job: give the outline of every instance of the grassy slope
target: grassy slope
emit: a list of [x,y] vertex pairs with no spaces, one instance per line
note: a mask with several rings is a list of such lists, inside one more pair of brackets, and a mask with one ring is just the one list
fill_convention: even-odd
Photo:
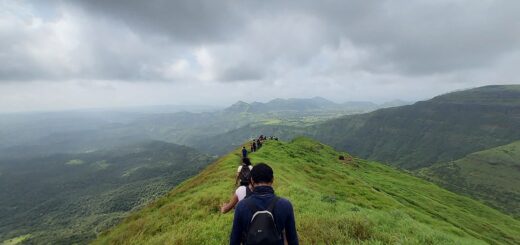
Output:
[[509,86],[488,86],[441,95],[427,101],[418,102],[412,105],[378,110],[368,114],[354,115],[328,121],[309,128],[308,131],[313,138],[342,150],[346,150],[358,156],[387,163],[407,169],[417,169],[430,166],[436,163],[457,160],[470,153],[504,145],[520,139],[520,84]]
[[[351,243],[374,244],[453,244],[520,243],[520,222],[478,202],[442,189],[435,185],[381,164],[353,158],[348,164],[337,160],[339,153],[327,146],[304,138],[300,138],[290,143],[272,141],[265,144],[261,151],[252,155],[253,163],[265,162],[271,165],[275,172],[275,189],[278,194],[291,200],[294,206],[300,240],[302,244],[346,244]],[[233,190],[233,178],[240,155],[238,150],[216,161],[194,178],[184,182],[167,195],[130,216],[118,226],[99,237],[93,244],[227,244],[233,213],[223,215],[218,212],[218,206],[229,198]]]
[[470,154],[463,158],[452,162],[437,164],[419,171],[419,175],[423,176],[430,180],[440,184],[451,190],[458,192],[465,193],[482,200],[496,207],[514,215],[520,218],[520,177],[520,141],[517,141],[510,144]]

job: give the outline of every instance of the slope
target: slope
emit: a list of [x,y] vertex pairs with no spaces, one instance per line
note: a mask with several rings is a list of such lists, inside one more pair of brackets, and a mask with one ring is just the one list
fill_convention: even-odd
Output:
[[131,145],[121,148],[81,154],[61,154],[38,158],[6,161],[0,159],[0,242],[8,239],[21,237],[31,244],[65,244],[84,243],[96,237],[96,233],[115,224],[131,210],[163,194],[182,181],[195,174],[210,162],[210,158],[190,148],[162,142],[148,142],[135,145]]
[[[520,221],[514,219],[467,197],[460,196],[440,188],[433,184],[387,166],[377,163],[354,158],[345,153],[336,152],[330,147],[305,138],[298,138],[291,142],[267,141],[261,150],[251,156],[253,163],[264,162],[273,167],[275,174],[275,189],[278,195],[288,198],[293,204],[301,244],[487,244],[520,244]],[[182,183],[168,194],[128,217],[121,224],[98,237],[94,244],[227,244],[233,214],[219,214],[219,205],[228,200],[233,190],[233,179],[240,156],[238,149],[209,166],[198,175]],[[338,161],[339,154],[347,156],[345,161]]]
[[511,213],[520,218],[520,140],[510,144],[470,154],[461,159],[445,163],[436,164],[418,171],[419,176],[424,177],[445,187],[455,192],[468,194],[489,204],[502,210],[507,213]]
[[520,85],[510,85],[508,86],[488,86],[462,91],[455,92],[439,96],[427,101],[418,102],[412,105],[378,110],[367,114],[353,115],[331,120],[307,129],[310,135],[323,142],[361,157],[380,161],[404,168],[411,169],[426,167],[439,162],[451,161],[461,158],[470,153],[510,143],[520,139]]

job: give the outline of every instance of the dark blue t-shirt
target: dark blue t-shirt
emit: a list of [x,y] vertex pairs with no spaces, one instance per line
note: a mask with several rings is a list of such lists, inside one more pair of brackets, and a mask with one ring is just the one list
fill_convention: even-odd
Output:
[[[295,224],[294,214],[292,205],[287,199],[280,198],[276,204],[273,213],[276,226],[281,235],[284,230],[289,245],[298,245],[298,239]],[[253,213],[244,201],[247,200],[246,198],[238,203],[235,209],[233,225],[230,240],[230,245],[240,245],[244,234],[248,229]],[[261,210],[267,209],[267,206],[275,196],[273,188],[269,186],[259,186],[254,188],[254,192],[248,199],[253,203]],[[283,242],[279,244],[283,245]]]

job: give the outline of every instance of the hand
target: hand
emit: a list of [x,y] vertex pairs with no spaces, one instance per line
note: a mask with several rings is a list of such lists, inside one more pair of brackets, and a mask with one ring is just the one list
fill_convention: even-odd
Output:
[[227,212],[226,208],[227,204],[225,203],[221,204],[221,205],[220,209],[221,213],[226,213]]

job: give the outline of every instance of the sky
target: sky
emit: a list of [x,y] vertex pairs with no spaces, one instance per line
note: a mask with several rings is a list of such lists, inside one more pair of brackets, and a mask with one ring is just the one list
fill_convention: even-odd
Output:
[[50,1],[0,0],[0,112],[176,104],[225,106],[238,101],[267,101],[274,98],[301,98],[319,96],[338,102],[353,101],[369,101],[380,103],[396,99],[411,101],[424,100],[446,92],[492,84],[519,84],[520,40],[520,1],[479,0],[423,1],[390,0],[336,1],[232,1],[100,0]]

